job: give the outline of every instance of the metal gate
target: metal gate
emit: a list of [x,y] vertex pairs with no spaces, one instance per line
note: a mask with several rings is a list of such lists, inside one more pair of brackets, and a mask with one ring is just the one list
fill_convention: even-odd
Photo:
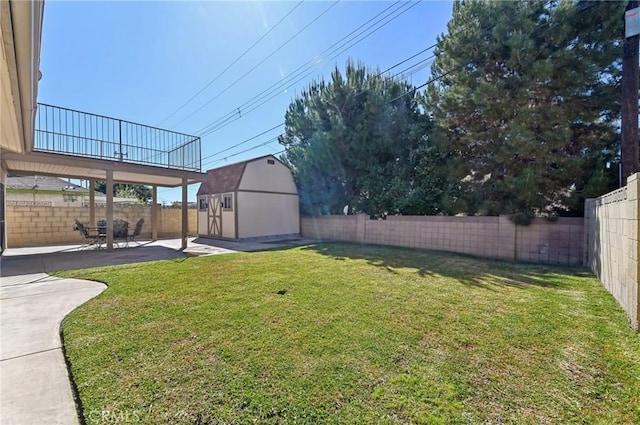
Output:
[[208,197],[208,206],[207,210],[208,224],[208,235],[213,236],[222,237],[222,210],[221,195],[216,195]]

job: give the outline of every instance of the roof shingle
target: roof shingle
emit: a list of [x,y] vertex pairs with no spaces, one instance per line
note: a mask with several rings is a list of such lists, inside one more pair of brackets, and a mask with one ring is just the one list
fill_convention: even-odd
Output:
[[202,195],[216,194],[236,191],[240,183],[247,161],[242,162],[214,169],[207,171],[207,179],[201,183],[200,187],[197,194]]

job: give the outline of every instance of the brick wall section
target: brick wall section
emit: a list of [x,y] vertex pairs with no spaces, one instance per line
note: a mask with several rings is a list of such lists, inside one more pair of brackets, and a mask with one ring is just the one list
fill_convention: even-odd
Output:
[[550,264],[577,265],[582,264],[584,243],[583,218],[561,218],[552,222],[542,219],[535,219],[530,226],[516,226],[506,217],[391,216],[384,220],[371,220],[362,214],[354,216],[323,216],[314,218],[304,217],[301,222],[301,231],[304,236],[316,239],[346,241],[441,250],[486,257]]
[[[84,243],[84,240],[78,231],[72,229],[76,219],[84,223],[89,223],[89,209],[85,207],[16,206],[6,205],[7,237],[8,247],[13,248],[33,246],[76,244]],[[140,239],[151,239],[151,206],[114,206],[114,218],[129,221],[129,231],[132,232],[137,221],[141,218],[145,220]],[[176,237],[181,236],[181,209],[158,209],[158,234],[159,238]],[[197,210],[189,208],[189,234],[194,236],[197,232],[196,228]],[[97,221],[103,219],[106,215],[106,208],[96,208],[95,215]]]
[[[158,236],[161,238],[176,237],[180,237],[182,233],[182,220],[181,209],[171,208],[158,208]],[[197,209],[193,208],[194,209],[188,209],[188,234],[192,236],[197,236]],[[149,226],[148,230],[150,235],[151,230],[150,219],[149,220]],[[149,216],[150,214],[150,207],[149,209]]]
[[625,311],[634,329],[640,332],[640,286],[638,282],[639,219],[638,194],[640,185],[639,174],[628,177],[627,186],[596,199],[587,200],[585,211],[585,235],[586,253],[584,264],[592,270]]

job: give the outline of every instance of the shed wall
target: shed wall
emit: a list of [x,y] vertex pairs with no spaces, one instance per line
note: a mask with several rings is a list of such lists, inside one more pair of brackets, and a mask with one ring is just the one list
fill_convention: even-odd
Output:
[[[236,238],[235,229],[235,211],[222,211],[222,236],[225,238]],[[236,194],[233,194],[235,199]],[[236,205],[234,205],[235,210]]]
[[[290,169],[280,162],[271,158],[266,157],[256,161],[248,162],[239,186],[239,190],[252,190],[259,191],[297,194],[297,190]],[[268,164],[269,159],[275,164]],[[243,204],[240,204],[241,209]]]
[[298,234],[300,230],[300,223],[298,197],[297,195],[266,193],[244,192],[238,192],[238,237],[242,238],[259,237],[292,234]]
[[198,199],[197,225],[197,231],[198,235],[204,236],[208,235],[208,213],[207,209],[200,210],[200,199],[207,199],[207,196],[199,196]]

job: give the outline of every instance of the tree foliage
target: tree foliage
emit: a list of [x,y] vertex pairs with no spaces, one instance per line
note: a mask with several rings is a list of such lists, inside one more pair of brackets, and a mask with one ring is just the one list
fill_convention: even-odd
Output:
[[[113,185],[113,195],[118,197],[139,199],[138,200],[141,204],[148,204],[152,197],[152,191],[150,187],[144,185],[115,183]],[[106,194],[106,181],[96,181],[95,186],[96,191]]]
[[309,214],[341,213],[345,205],[349,205],[352,211],[364,212],[373,216],[383,216],[390,213],[418,214],[433,212],[436,203],[430,200],[432,193],[424,191],[424,187],[416,182],[420,171],[418,166],[435,153],[428,149],[428,135],[432,122],[420,109],[412,86],[406,82],[382,76],[377,72],[367,71],[363,65],[349,61],[343,75],[337,67],[331,75],[330,82],[314,82],[291,103],[285,117],[285,132],[278,141],[287,148],[283,158],[292,168],[300,191],[302,212]]
[[624,4],[620,2],[524,1],[459,1],[454,4],[453,18],[448,25],[448,34],[439,38],[432,73],[441,78],[429,87],[428,98],[435,111],[435,119],[444,136],[452,181],[463,182],[464,212],[488,214],[506,213],[522,218],[581,209],[581,197],[594,191],[607,190],[615,180],[604,165],[615,157],[619,142],[615,127],[619,109],[620,39]]
[[343,74],[336,68],[329,82],[315,82],[292,102],[286,114],[286,129],[279,142],[287,148],[283,159],[292,166],[300,192],[302,211],[310,214],[340,213],[347,203],[354,211],[382,217],[387,214],[509,214],[518,223],[527,223],[534,215],[582,214],[584,198],[598,196],[616,187],[619,143],[619,129],[622,19],[624,3],[561,0],[485,1],[456,1],[447,34],[438,39],[432,71],[434,81],[423,95],[406,82],[388,78],[349,62]]

